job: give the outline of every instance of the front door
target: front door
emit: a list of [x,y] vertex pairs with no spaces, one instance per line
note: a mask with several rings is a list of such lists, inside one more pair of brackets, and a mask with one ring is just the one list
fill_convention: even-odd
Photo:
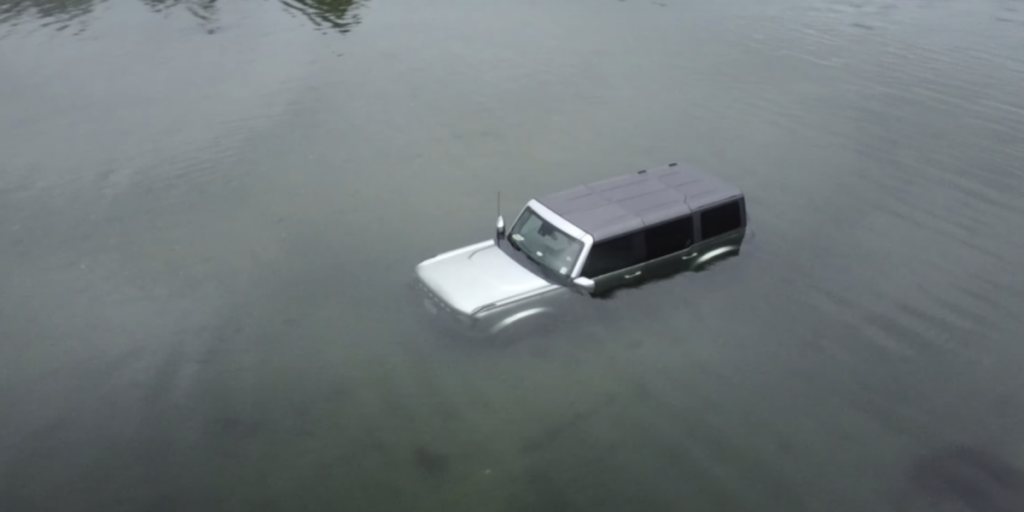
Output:
[[646,256],[646,250],[644,232],[639,231],[595,243],[590,252],[582,270],[582,276],[595,280],[594,295],[605,295],[617,289],[632,286],[642,281]]

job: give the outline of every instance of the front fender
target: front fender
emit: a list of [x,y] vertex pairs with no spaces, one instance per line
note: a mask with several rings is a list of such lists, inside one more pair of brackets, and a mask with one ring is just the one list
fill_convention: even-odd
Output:
[[491,334],[496,334],[515,324],[520,324],[529,319],[539,319],[552,313],[552,308],[548,307],[536,307],[518,312],[505,318],[493,326],[490,331]]

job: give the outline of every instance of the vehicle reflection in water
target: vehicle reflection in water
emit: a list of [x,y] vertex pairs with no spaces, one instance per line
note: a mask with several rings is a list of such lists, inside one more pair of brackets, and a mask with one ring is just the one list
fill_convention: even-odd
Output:
[[187,11],[198,19],[207,22],[216,21],[218,18],[217,0],[140,0],[154,12],[163,12],[169,9],[183,6]]
[[[39,27],[62,31],[74,27],[73,33],[79,34],[88,29],[88,17],[106,0],[0,0],[0,27],[17,27],[33,19],[41,21]],[[301,17],[314,25],[318,31],[346,33],[361,21],[355,10],[367,0],[278,0],[288,13]],[[139,0],[155,13],[163,13],[175,9],[184,9],[205,26],[221,21],[222,12],[218,7],[217,0]],[[216,29],[210,29],[208,33],[214,33]]]
[[283,5],[306,18],[320,30],[325,31],[335,31],[345,34],[361,21],[356,9],[363,4],[366,0],[280,0]]
[[[42,20],[41,27],[56,29],[60,31],[68,28],[75,22],[82,22],[85,16],[93,12],[98,1],[93,0],[0,0],[0,27],[14,27],[18,26],[27,19],[35,18]],[[80,28],[84,28],[84,23],[80,23]]]

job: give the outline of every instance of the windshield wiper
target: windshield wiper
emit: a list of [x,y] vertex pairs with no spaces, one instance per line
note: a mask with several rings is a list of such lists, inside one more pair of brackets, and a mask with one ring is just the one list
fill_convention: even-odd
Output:
[[527,250],[523,249],[515,240],[512,236],[507,237],[507,238],[513,248],[524,255],[526,259],[533,263],[542,269],[546,271],[551,270],[547,266]]
[[538,266],[544,269],[548,269],[548,267],[539,259],[528,251],[520,249],[520,250],[527,258],[529,260]]
[[512,236],[505,237],[513,247],[515,249],[520,252],[523,252],[522,248],[521,248]]

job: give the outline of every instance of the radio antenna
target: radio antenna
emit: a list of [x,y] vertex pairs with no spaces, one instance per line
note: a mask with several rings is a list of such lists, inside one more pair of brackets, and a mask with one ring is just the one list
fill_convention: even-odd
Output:
[[504,235],[505,229],[504,221],[501,215],[500,202],[500,189],[497,193],[497,219],[495,237],[495,243],[500,244],[501,239]]

